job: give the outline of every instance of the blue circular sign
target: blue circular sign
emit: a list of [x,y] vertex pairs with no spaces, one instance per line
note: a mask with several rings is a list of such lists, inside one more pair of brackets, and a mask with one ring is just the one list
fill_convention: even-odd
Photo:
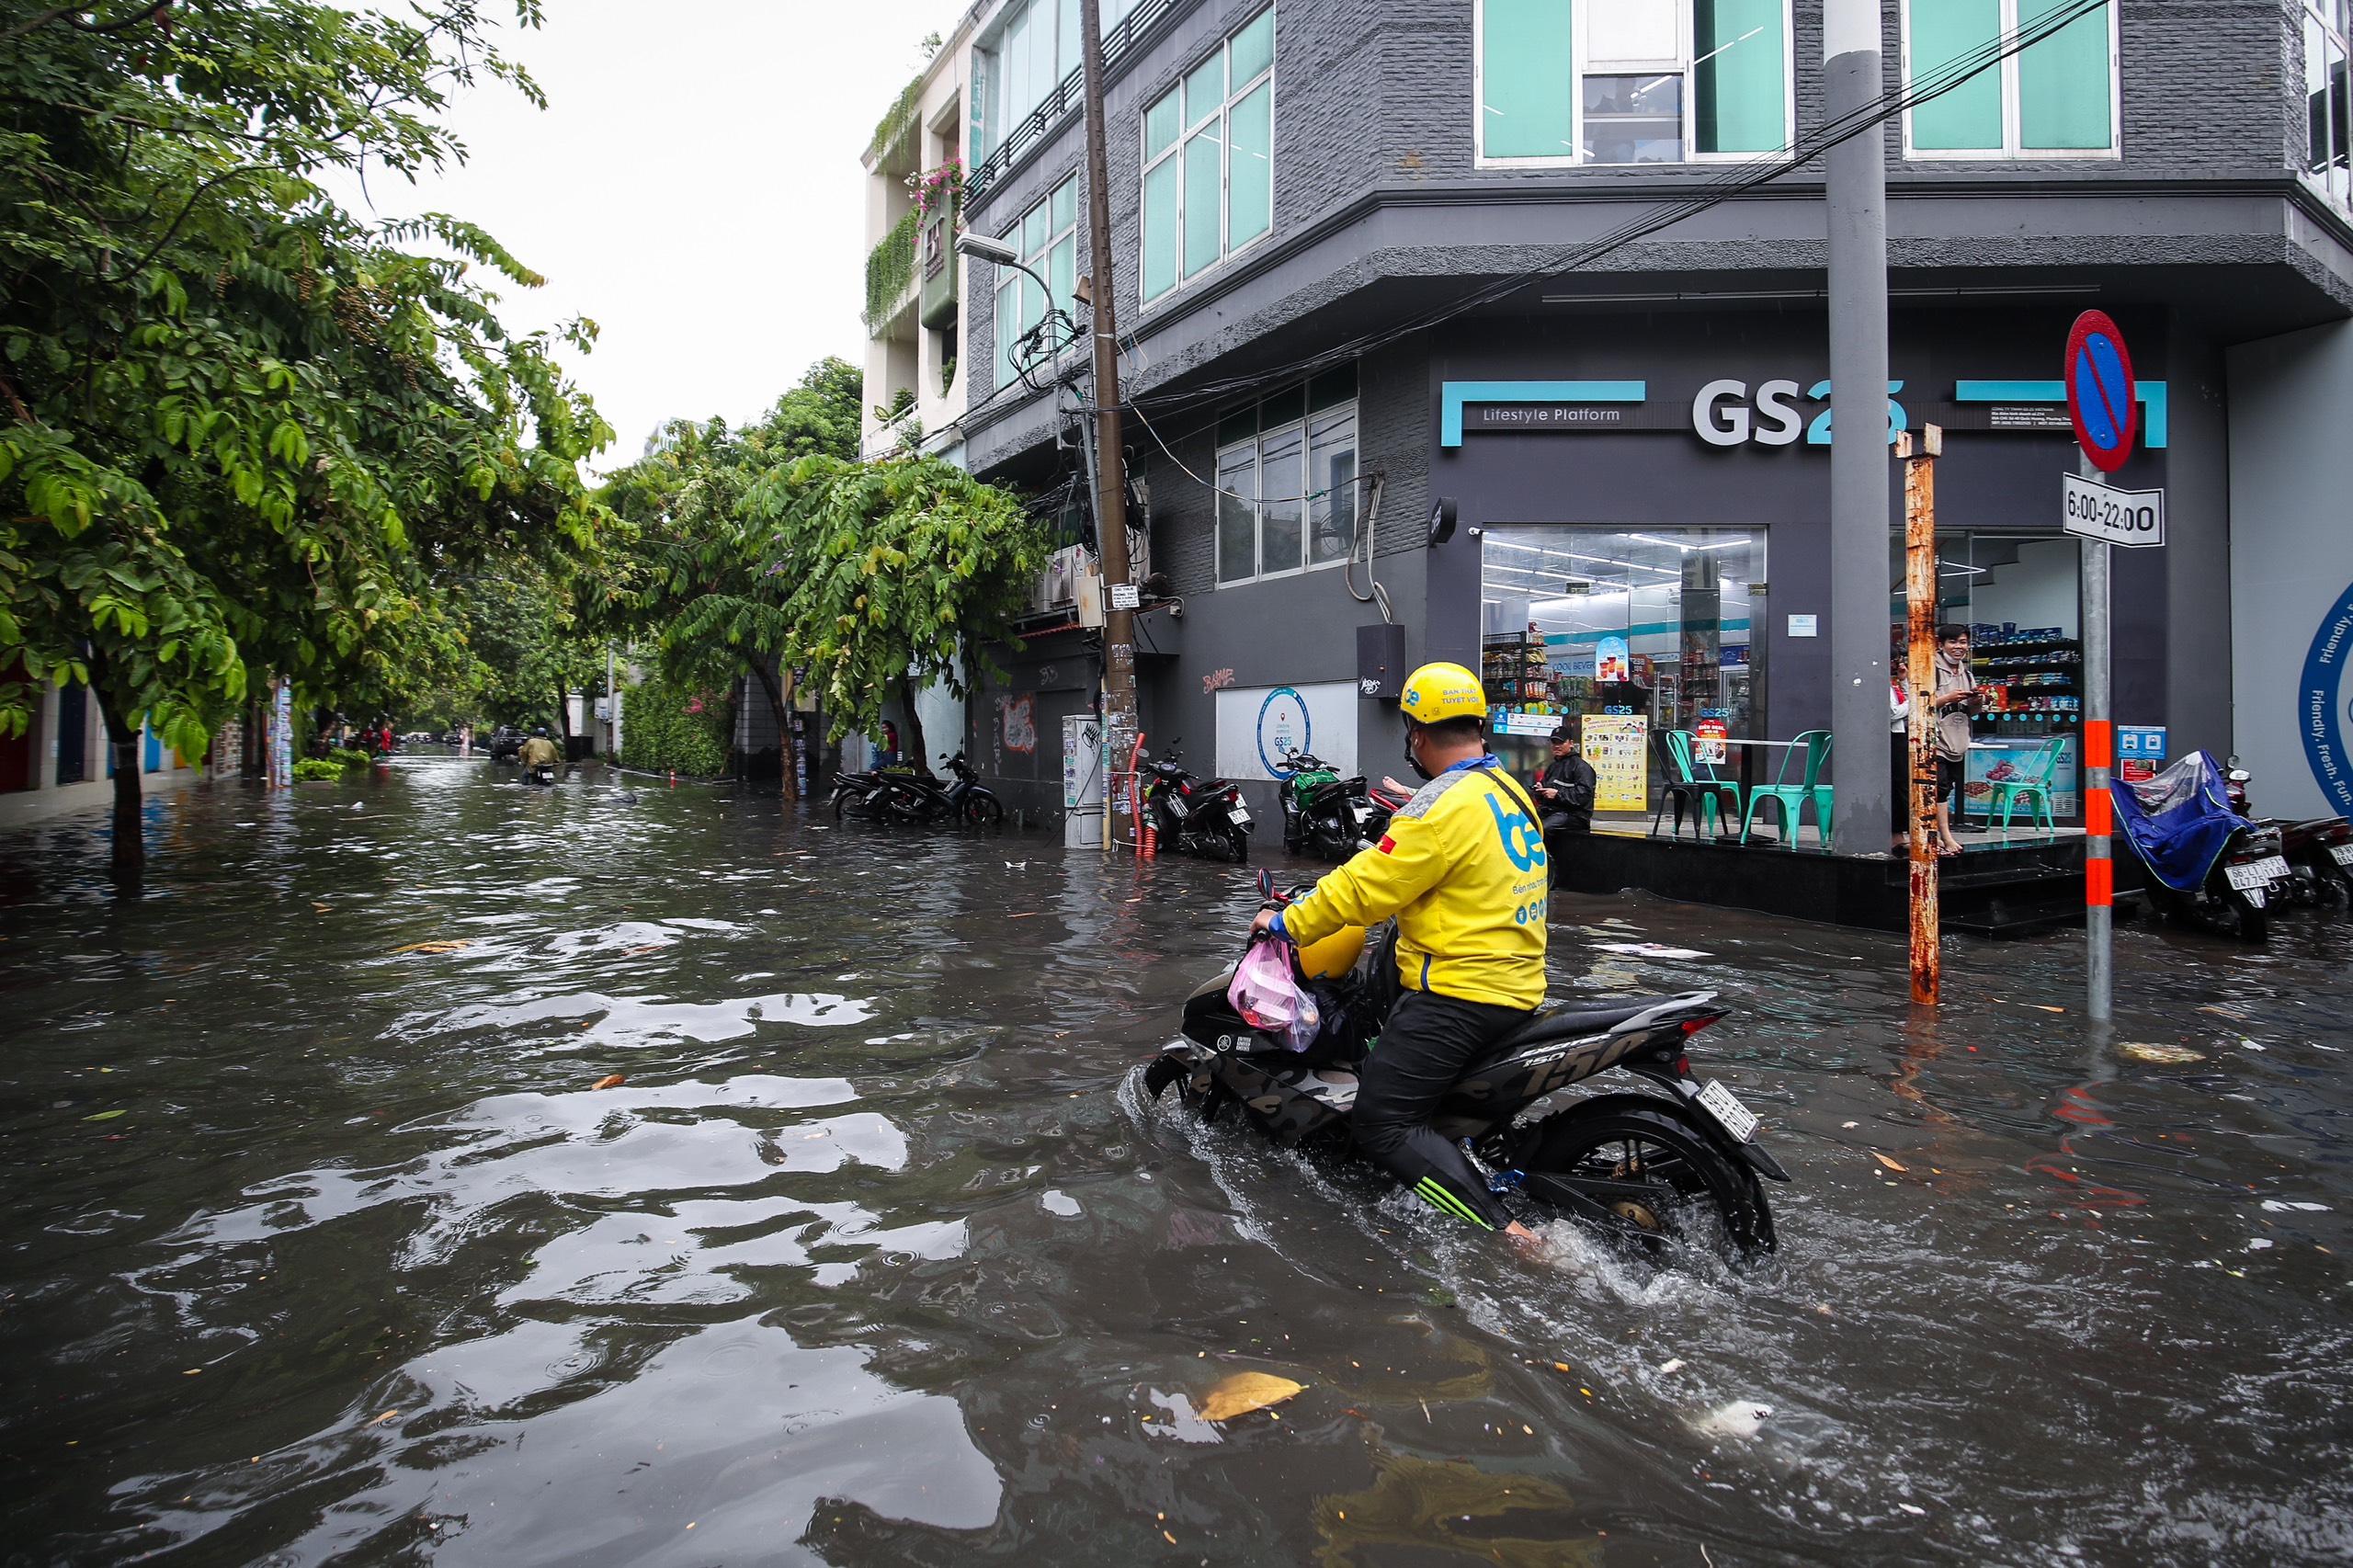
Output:
[[[1281,760],[1290,751],[1311,752],[1312,723],[1304,699],[1295,689],[1286,687],[1274,688],[1263,701],[1256,726],[1256,746],[1262,764],[1270,778],[1287,780],[1292,774],[1281,765]],[[1269,756],[1270,743],[1274,749]]]
[[2348,759],[2343,737],[2342,721],[2353,716],[2347,711],[2344,676],[2347,665],[2353,660],[2353,585],[2347,585],[2321,623],[2308,651],[2299,692],[2298,726],[2311,772],[2325,796],[2344,814],[2353,814],[2353,759]]
[[2070,333],[2065,356],[2067,402],[2079,446],[2093,465],[2105,473],[2120,469],[2131,454],[2137,426],[2136,392],[2131,360],[2120,332],[2103,312],[2086,311],[2078,317]]

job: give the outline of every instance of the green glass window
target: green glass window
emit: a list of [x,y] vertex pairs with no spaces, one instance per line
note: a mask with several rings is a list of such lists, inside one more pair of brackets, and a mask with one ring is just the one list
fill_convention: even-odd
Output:
[[1788,143],[1787,83],[1789,78],[1781,0],[1694,0],[1694,142],[1697,152],[1724,153],[1782,151]]
[[[2001,35],[2002,0],[1912,0],[1909,9],[1909,53],[1911,80],[1915,84],[1930,80],[1977,51],[1990,49]],[[2004,147],[2003,72],[1998,66],[1980,73],[1911,111],[1912,147],[1921,150],[2000,150]]]
[[[1073,176],[1039,200],[1004,237],[1019,247],[1026,264],[1046,277],[1051,296],[1027,275],[1010,267],[995,268],[995,385],[1004,386],[1017,379],[1022,337],[1047,318],[1050,306],[1068,315],[1073,311],[1076,277],[1076,179]],[[1040,356],[1067,347],[1064,330],[1036,347]]]
[[1188,278],[1219,259],[1223,250],[1219,215],[1222,183],[1222,141],[1214,123],[1189,138],[1184,150],[1184,271]]
[[1480,121],[1483,152],[1489,158],[1563,158],[1576,153],[1574,44],[1571,0],[1483,0],[1480,61]]
[[[2111,83],[2109,19],[2105,8],[2080,17],[2021,51],[2018,60],[2020,145],[2022,150],[2109,150],[2112,143]],[[2064,0],[2018,0],[2019,26],[2025,28],[2059,9]]]
[[1145,117],[1145,155],[1148,160],[1157,157],[1173,144],[1180,126],[1181,115],[1178,91],[1172,90],[1151,107]]
[[1273,65],[1274,13],[1270,9],[1261,13],[1235,35],[1231,45],[1231,80],[1235,88],[1245,87]]
[[1998,60],[1999,45],[2056,19],[2071,0],[1906,0],[1904,17],[1909,84],[1915,90],[1954,83],[1907,114],[1907,149],[1912,155],[2003,158],[2112,153],[2115,149],[2114,0]]
[[1235,249],[1271,228],[1272,177],[1271,118],[1272,83],[1263,83],[1234,105],[1229,116],[1230,164],[1228,180],[1227,246]]
[[1188,127],[1198,125],[1216,114],[1222,107],[1225,97],[1224,54],[1222,51],[1189,74],[1185,83],[1186,121]]
[[1177,282],[1177,249],[1180,205],[1177,160],[1168,157],[1146,172],[1143,182],[1142,290],[1144,299],[1156,298]]

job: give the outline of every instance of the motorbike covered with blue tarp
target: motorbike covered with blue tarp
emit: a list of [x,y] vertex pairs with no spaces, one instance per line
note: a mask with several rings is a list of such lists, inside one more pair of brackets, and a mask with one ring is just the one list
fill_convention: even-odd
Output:
[[2275,892],[2284,892],[2291,877],[2276,826],[2251,821],[2232,809],[2225,777],[2211,755],[2197,750],[2145,782],[2113,781],[2110,790],[2120,832],[2147,873],[2145,887],[2152,907],[2169,917],[2186,919],[2242,940],[2261,941],[2267,933],[2268,911]]
[[2223,774],[2210,754],[2196,750],[2145,781],[2134,783],[2119,779],[2110,785],[2119,824],[2141,860],[2153,875],[2177,891],[2193,892],[2204,883],[2215,861],[2234,833],[2253,829],[2253,823],[2231,810]]

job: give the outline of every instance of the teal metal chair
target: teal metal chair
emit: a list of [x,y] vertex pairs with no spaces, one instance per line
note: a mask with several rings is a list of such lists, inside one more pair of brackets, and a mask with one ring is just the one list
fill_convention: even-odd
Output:
[[[1817,832],[1826,847],[1834,797],[1834,788],[1821,781],[1822,772],[1831,752],[1833,735],[1828,730],[1802,732],[1783,752],[1773,783],[1758,785],[1753,788],[1744,817],[1740,843],[1747,844],[1759,808],[1769,801],[1778,804],[1778,823],[1784,846],[1795,847],[1804,808],[1810,801],[1814,808]],[[1791,783],[1786,776],[1801,755],[1804,757],[1802,782]]]
[[1662,786],[1659,806],[1654,816],[1653,833],[1671,801],[1675,810],[1672,834],[1678,837],[1687,802],[1690,808],[1695,832],[1703,838],[1721,832],[1723,824],[1742,811],[1741,786],[1735,781],[1719,777],[1714,764],[1696,761],[1693,732],[1670,729],[1661,733],[1668,763],[1668,781]]
[[1988,815],[1999,811],[2001,827],[2006,833],[2010,827],[2014,810],[2022,805],[2038,816],[2045,831],[2056,829],[2051,803],[2056,773],[2071,736],[2054,734],[2037,752],[2023,773],[2011,778],[1991,781],[1987,806]]

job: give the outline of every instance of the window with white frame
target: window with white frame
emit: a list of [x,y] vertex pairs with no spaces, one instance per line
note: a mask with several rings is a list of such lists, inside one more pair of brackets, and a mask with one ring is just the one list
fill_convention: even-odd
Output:
[[1146,110],[1143,120],[1142,298],[1150,301],[1267,233],[1271,227],[1272,181],[1271,145],[1275,10],[1270,6],[1238,30]]
[[[2120,143],[2116,7],[2111,0],[1905,113],[1905,156],[1915,159],[1982,159],[2115,156]],[[1906,86],[1915,86],[1964,69],[1972,60],[1991,58],[2002,45],[2075,6],[2078,0],[1904,0],[1904,52]]]
[[[1042,291],[1035,281],[1009,266],[995,268],[996,387],[1012,383],[1027,358],[1020,339],[1046,319],[1050,309],[1071,314],[1076,281],[1076,181],[1074,174],[1028,210],[1018,224],[1001,237],[1019,249],[1024,261],[1047,279],[1051,292]],[[1040,346],[1044,350],[1059,346],[1051,330]]]
[[1352,366],[1291,387],[1222,416],[1218,426],[1216,539],[1216,576],[1221,586],[1343,562],[1355,542],[1359,516],[1355,370]]
[[2348,117],[2347,90],[2348,34],[2353,34],[2353,5],[2347,0],[2308,0],[2303,17],[2304,88],[2307,127],[2306,173],[2341,207],[2353,203],[2348,190]]
[[1753,157],[1787,150],[1793,137],[1790,0],[1477,0],[1477,44],[1474,67],[1478,156],[1483,165],[1674,163]]

